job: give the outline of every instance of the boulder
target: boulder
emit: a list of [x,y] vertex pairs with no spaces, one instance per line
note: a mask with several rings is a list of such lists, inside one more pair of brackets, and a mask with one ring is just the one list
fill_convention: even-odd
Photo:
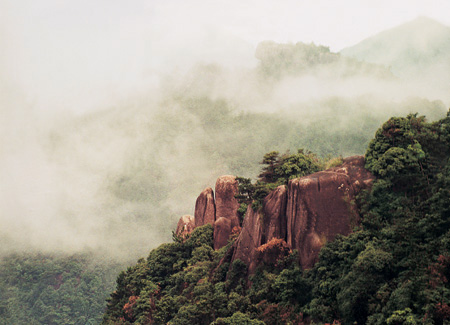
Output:
[[359,215],[355,202],[355,197],[362,189],[369,188],[374,178],[364,167],[364,158],[360,156],[345,158],[342,166],[336,167],[307,176],[289,181],[288,187],[280,186],[269,194],[263,201],[262,209],[256,213],[249,207],[246,213],[241,233],[235,243],[232,261],[239,259],[248,265],[250,274],[254,273],[259,263],[273,264],[288,251],[286,247],[299,250],[299,261],[303,268],[310,268],[316,263],[320,249],[325,243],[334,239],[337,234],[348,235],[352,229],[359,221]]
[[214,224],[214,249],[216,250],[221,248],[227,245],[228,244],[228,240],[232,232],[233,226],[232,228],[231,220],[227,218],[223,217],[221,217],[216,220]]
[[359,221],[359,215],[355,203],[355,196],[360,190],[369,187],[374,178],[369,172],[364,169],[364,160],[362,156],[346,158],[342,166],[333,168],[290,181],[288,187],[288,197],[286,213],[287,219],[287,243],[291,248],[299,251],[300,264],[305,268],[311,268],[316,262],[320,249],[326,242],[334,239],[337,234],[348,235],[352,229]]
[[279,186],[266,197],[263,202],[263,224],[264,228],[262,244],[269,242],[273,238],[278,238],[286,240],[286,233],[287,229],[286,214],[287,192],[286,186]]
[[279,258],[288,254],[291,249],[297,249],[299,253],[299,261],[303,268],[311,268],[317,260],[320,249],[327,241],[331,241],[339,234],[348,235],[359,221],[359,212],[355,203],[355,197],[361,190],[370,188],[375,177],[364,168],[364,156],[346,157],[341,166],[332,168],[290,181],[288,186],[279,186],[264,199],[261,210],[255,211],[249,205],[244,220],[242,229],[239,233],[238,202],[235,196],[238,191],[238,184],[234,176],[222,176],[216,181],[215,198],[212,188],[205,189],[197,199],[195,210],[195,218],[191,216],[183,216],[178,223],[177,235],[190,233],[195,227],[209,223],[214,225],[214,248],[219,249],[227,245],[230,235],[240,233],[227,257],[227,261],[239,259],[248,265],[251,275],[260,263],[276,265]]
[[196,201],[195,208],[195,214],[194,212],[195,220],[195,227],[203,226],[208,223],[214,226],[216,210],[213,190],[209,187],[200,193]]
[[253,211],[251,205],[249,205],[246,212],[242,229],[239,236],[234,244],[235,248],[233,256],[232,261],[239,259],[240,260],[249,266],[249,274],[251,274],[257,266],[257,261],[255,260],[255,256],[257,248],[262,244],[262,229],[260,220],[261,216],[261,213],[257,211]]
[[215,189],[216,220],[223,218],[221,217],[231,220],[231,229],[234,227],[239,226],[239,221],[238,212],[239,204],[235,196],[238,192],[238,183],[234,176],[226,175],[218,178],[216,182]]
[[179,236],[185,237],[186,235],[190,233],[194,230],[195,226],[194,216],[188,215],[184,215],[179,219],[176,230],[176,235]]
[[284,241],[286,237],[286,217],[285,213],[287,196],[287,191],[285,186],[280,186],[273,191],[264,199],[261,211],[254,211],[250,205],[245,215],[242,229],[238,238],[235,244],[235,251],[232,260],[239,259],[249,266],[249,274],[253,274],[256,268],[262,260],[265,255],[258,251],[259,247],[276,238]]

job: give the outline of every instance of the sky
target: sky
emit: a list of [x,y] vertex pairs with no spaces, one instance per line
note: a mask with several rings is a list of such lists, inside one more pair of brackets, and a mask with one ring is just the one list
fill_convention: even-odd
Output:
[[33,104],[37,110],[52,112],[67,111],[79,114],[110,105],[116,102],[146,91],[158,84],[158,75],[162,72],[184,68],[197,61],[207,62],[214,61],[230,66],[255,64],[254,50],[260,41],[271,40],[278,42],[309,42],[329,46],[332,51],[339,51],[381,31],[423,15],[450,26],[450,1],[444,0],[380,0],[376,1],[358,0],[333,1],[267,0],[192,0],[188,1],[172,0],[139,0],[129,1],[113,0],[79,1],[43,0],[0,0],[0,64],[3,82],[17,91],[19,97]]

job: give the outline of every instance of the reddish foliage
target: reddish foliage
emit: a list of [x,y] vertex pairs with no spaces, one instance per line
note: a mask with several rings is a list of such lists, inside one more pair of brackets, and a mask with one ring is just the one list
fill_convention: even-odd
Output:
[[436,315],[434,316],[440,320],[446,320],[450,319],[450,307],[448,304],[444,303],[438,303],[436,306],[434,314]]
[[233,227],[233,228],[231,232],[230,237],[231,240],[239,236],[240,233],[242,228],[240,226],[237,226]]
[[431,277],[429,284],[432,288],[436,288],[439,284],[444,284],[448,282],[448,278],[450,274],[450,258],[449,256],[439,255],[437,263],[432,264],[428,267]]
[[294,312],[292,306],[282,306],[278,304],[269,304],[264,300],[258,304],[258,307],[262,309],[262,320],[267,324],[283,324],[304,325],[305,323],[303,319],[303,314],[301,313],[298,314]]
[[267,243],[257,248],[258,251],[263,253],[267,251],[271,251],[276,250],[283,252],[289,253],[290,249],[286,242],[283,239],[274,237]]
[[156,297],[160,297],[161,290],[160,283],[158,283],[157,286],[158,287],[154,290],[153,295]]
[[257,250],[262,256],[264,263],[269,264],[273,264],[277,267],[280,261],[291,253],[291,250],[287,244],[283,239],[277,238],[272,238],[269,242],[257,248]]
[[262,318],[265,323],[268,324],[272,324],[276,323],[277,317],[277,312],[278,304],[268,304],[270,305],[266,305],[262,314]]
[[58,290],[62,284],[63,282],[62,278],[62,274],[58,274],[55,278],[56,282],[53,286],[54,289]]
[[129,320],[133,320],[133,308],[139,298],[138,296],[130,296],[129,299],[128,303],[125,304],[123,308],[123,310],[126,316]]

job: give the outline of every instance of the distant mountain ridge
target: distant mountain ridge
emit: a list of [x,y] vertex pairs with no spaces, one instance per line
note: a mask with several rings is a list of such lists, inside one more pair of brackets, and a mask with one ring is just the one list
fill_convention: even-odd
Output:
[[393,73],[401,77],[408,77],[426,71],[433,70],[437,67],[450,67],[450,27],[442,24],[432,19],[425,17],[419,17],[411,21],[368,38],[353,46],[345,48],[340,52],[342,55],[366,61],[371,63],[382,64],[390,68]]

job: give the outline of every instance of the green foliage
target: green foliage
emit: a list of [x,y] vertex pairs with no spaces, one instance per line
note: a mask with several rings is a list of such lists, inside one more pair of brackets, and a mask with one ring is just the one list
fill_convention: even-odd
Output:
[[338,156],[340,157],[330,158],[325,161],[325,165],[324,168],[327,169],[334,167],[338,167],[342,165],[343,163],[343,158],[342,156]]
[[[432,123],[416,115],[410,115],[405,118],[392,118],[380,128],[368,148],[366,158],[367,167],[378,177],[370,192],[363,192],[358,199],[361,210],[362,225],[348,236],[339,236],[322,247],[317,264],[311,270],[301,270],[295,250],[277,267],[262,264],[251,277],[247,277],[247,266],[238,259],[231,263],[230,246],[216,252],[212,248],[212,226],[198,228],[185,241],[176,239],[174,243],[162,245],[151,252],[146,260],[141,260],[118,277],[116,290],[111,296],[103,323],[123,323],[144,322],[183,324],[300,324],[306,320],[316,323],[369,324],[445,324],[450,322],[450,179],[450,116]],[[238,178],[240,189],[238,196],[243,208],[254,202],[261,202],[270,187],[287,182],[290,178],[318,170],[325,164],[313,155],[299,151],[295,155],[288,154],[281,156],[276,152],[269,152],[263,159],[264,169],[261,180],[253,185],[250,179]]]
[[258,210],[262,205],[264,198],[272,191],[276,188],[277,184],[273,183],[266,183],[262,181],[258,181],[252,185],[251,179],[240,177],[235,177],[238,182],[238,193],[236,197],[240,205],[238,212],[242,219],[247,209],[248,205],[252,206],[253,210]]
[[241,260],[237,259],[237,260],[233,261],[227,274],[227,279],[225,283],[227,291],[232,291],[230,290],[235,289],[239,286],[242,288],[245,286],[245,277],[247,273],[247,265],[243,262]]
[[274,281],[273,286],[277,302],[278,302],[284,305],[295,305],[296,303],[302,305],[306,304],[310,299],[310,285],[303,275],[302,271],[298,266],[293,268],[287,268],[281,271],[281,272]]
[[214,229],[213,229],[212,225],[208,224],[205,225],[200,227],[195,228],[194,230],[189,236],[185,243],[185,247],[186,246],[193,249],[199,247],[206,246],[213,247],[213,233]]
[[404,310],[400,310],[396,311],[386,320],[386,324],[389,325],[415,325],[420,323],[412,313],[412,310],[409,308],[405,308]]
[[161,324],[260,324],[269,323],[277,324],[296,323],[301,317],[300,308],[309,300],[310,284],[302,276],[302,272],[297,263],[298,258],[295,252],[283,262],[285,269],[269,270],[259,270],[259,276],[252,277],[253,285],[248,287],[247,265],[238,259],[230,263],[221,261],[225,256],[226,250],[212,251],[212,227],[208,225],[198,228],[184,241],[179,241],[174,237],[175,243],[165,244],[151,251],[147,260],[140,259],[137,264],[119,275],[116,289],[111,295],[103,321],[106,324],[152,323]]
[[260,173],[259,178],[262,182],[269,183],[277,183],[276,170],[280,163],[280,159],[279,152],[277,151],[273,151],[265,154],[261,163],[262,164],[266,165],[266,166],[262,168],[262,172]]
[[265,323],[261,321],[254,319],[252,319],[247,315],[240,312],[235,312],[231,317],[223,318],[219,318],[214,322],[210,324],[215,325],[264,325]]
[[344,324],[360,323],[373,324],[417,324],[426,319],[426,323],[442,324],[450,320],[450,298],[446,272],[450,246],[447,239],[450,228],[448,166],[450,155],[450,133],[448,117],[433,123],[427,123],[425,119],[414,114],[403,118],[392,118],[379,129],[368,148],[366,156],[366,167],[378,176],[371,191],[362,201],[362,229],[345,238],[340,238],[322,248],[319,261],[309,274],[313,284],[312,299],[305,310],[315,319],[326,322],[338,319]]
[[311,174],[318,171],[322,169],[323,167],[319,159],[313,154],[305,151],[300,148],[296,154],[290,154],[288,153],[282,156],[281,156],[275,169],[275,177],[277,181],[282,183],[287,184],[289,180]]
[[240,205],[238,213],[242,223],[242,221],[248,206],[251,204],[253,210],[256,211],[262,207],[264,198],[279,185],[287,185],[289,180],[311,174],[323,169],[324,164],[317,156],[312,153],[306,152],[302,149],[298,149],[297,154],[291,154],[288,152],[280,156],[278,151],[273,151],[265,154],[261,163],[265,165],[259,175],[259,180],[253,184],[250,178],[237,177],[238,185],[238,193],[236,197]]
[[121,265],[97,261],[98,257],[88,254],[82,254],[70,256],[58,255],[34,254],[25,254],[4,256],[0,260],[0,324],[96,324],[100,322],[105,306],[105,299],[114,286],[114,279],[118,273]]
[[324,167],[321,162],[313,153],[306,152],[302,149],[298,149],[297,154],[291,154],[288,152],[281,156],[275,151],[266,154],[261,164],[268,165],[264,167],[262,172],[259,176],[261,182],[268,183],[287,184],[289,180],[311,174],[320,170]]

